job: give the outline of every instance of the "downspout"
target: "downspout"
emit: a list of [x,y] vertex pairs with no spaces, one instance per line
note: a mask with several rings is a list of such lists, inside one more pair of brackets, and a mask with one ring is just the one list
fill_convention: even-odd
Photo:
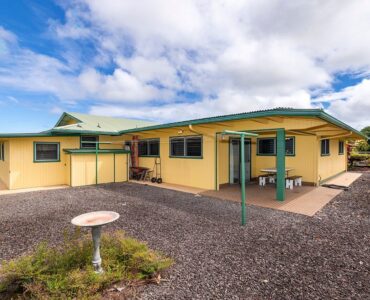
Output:
[[193,128],[192,124],[189,124],[188,127],[190,131],[196,133],[200,135],[202,135],[204,134],[197,131]]

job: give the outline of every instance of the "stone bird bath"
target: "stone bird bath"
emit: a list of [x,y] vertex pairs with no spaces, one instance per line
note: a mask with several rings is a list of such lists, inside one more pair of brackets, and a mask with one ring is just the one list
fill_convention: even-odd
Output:
[[113,222],[121,216],[117,213],[112,211],[97,211],[83,214],[76,217],[72,219],[71,224],[81,227],[89,227],[91,228],[93,243],[94,250],[92,263],[94,267],[96,273],[102,273],[103,271],[101,264],[102,260],[100,256],[100,244],[101,232],[102,226]]

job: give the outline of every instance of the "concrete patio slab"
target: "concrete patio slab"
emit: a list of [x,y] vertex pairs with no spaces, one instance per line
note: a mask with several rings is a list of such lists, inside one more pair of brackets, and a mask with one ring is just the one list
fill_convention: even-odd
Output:
[[[320,210],[337,195],[342,192],[341,190],[329,189],[330,188],[308,186],[296,187],[292,190],[286,190],[286,201],[279,201],[275,200],[275,195],[276,191],[274,185],[269,185],[262,187],[256,184],[248,184],[246,188],[246,194],[247,196],[246,203],[257,206],[275,209],[290,212],[301,214],[308,216],[312,216]],[[221,199],[240,202],[240,189],[238,185],[228,185],[223,187],[218,191],[207,191],[201,194]]]
[[208,190],[204,189],[203,189],[185,186],[181,185],[165,183],[157,184],[159,183],[153,183],[150,181],[146,181],[130,180],[130,182],[146,185],[151,186],[167,189],[172,190],[188,193],[193,194],[200,194]]
[[345,172],[325,182],[325,184],[332,184],[344,186],[348,187],[363,174],[361,173],[349,172]]
[[53,190],[58,189],[69,188],[71,187],[67,185],[63,185],[44,187],[37,187],[33,188],[21,189],[8,190],[4,184],[4,188],[3,190],[0,185],[0,189],[0,196],[5,195],[22,193],[38,191]]

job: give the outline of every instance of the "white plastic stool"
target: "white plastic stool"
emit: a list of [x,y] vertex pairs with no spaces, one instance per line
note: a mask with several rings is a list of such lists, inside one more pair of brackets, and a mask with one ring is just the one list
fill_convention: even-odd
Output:
[[266,184],[266,177],[261,176],[260,178],[259,176],[259,185],[261,186],[265,186]]
[[294,181],[294,185],[297,186],[302,186],[302,177],[297,177],[299,178],[295,178]]
[[292,190],[293,188],[293,180],[289,179],[286,179],[286,189],[288,189],[288,188]]

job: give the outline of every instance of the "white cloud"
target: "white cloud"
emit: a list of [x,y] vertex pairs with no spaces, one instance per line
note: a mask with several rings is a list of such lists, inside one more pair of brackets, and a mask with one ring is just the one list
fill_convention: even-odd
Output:
[[[186,0],[180,1],[158,0],[127,0],[123,1],[107,0],[77,0],[65,6],[66,14],[66,23],[50,21],[50,30],[56,34],[60,42],[75,40],[82,42],[87,40],[94,45],[96,55],[83,64],[73,54],[74,48],[65,43],[66,62],[21,48],[15,50],[13,34],[0,29],[0,38],[7,47],[7,65],[0,63],[0,84],[13,86],[33,91],[38,90],[50,92],[64,101],[75,101],[89,99],[98,101],[89,111],[113,115],[132,116],[165,121],[283,106],[300,107],[311,107],[321,103],[312,101],[311,97],[324,93],[322,100],[343,96],[343,100],[331,100],[330,113],[358,127],[369,119],[363,112],[368,106],[366,81],[337,94],[330,90],[337,73],[370,74],[370,37],[365,30],[370,27],[370,1],[302,0],[293,1],[277,0]],[[176,94],[183,91],[201,94],[200,98],[187,103]],[[346,106],[354,110],[361,107],[357,118],[347,117]]]
[[137,78],[121,69],[117,68],[112,75],[103,75],[92,69],[87,70],[79,76],[79,82],[87,94],[87,96],[96,99],[104,99],[116,102],[116,101],[123,102],[138,102],[149,101],[155,99],[165,99],[173,95],[166,90],[162,90],[153,86],[143,83],[137,79]]
[[329,93],[315,100],[315,102],[330,102],[330,105],[327,111],[332,114],[341,120],[347,122],[355,127],[359,129],[370,125],[370,79],[365,79],[356,85],[346,88],[339,92]]

